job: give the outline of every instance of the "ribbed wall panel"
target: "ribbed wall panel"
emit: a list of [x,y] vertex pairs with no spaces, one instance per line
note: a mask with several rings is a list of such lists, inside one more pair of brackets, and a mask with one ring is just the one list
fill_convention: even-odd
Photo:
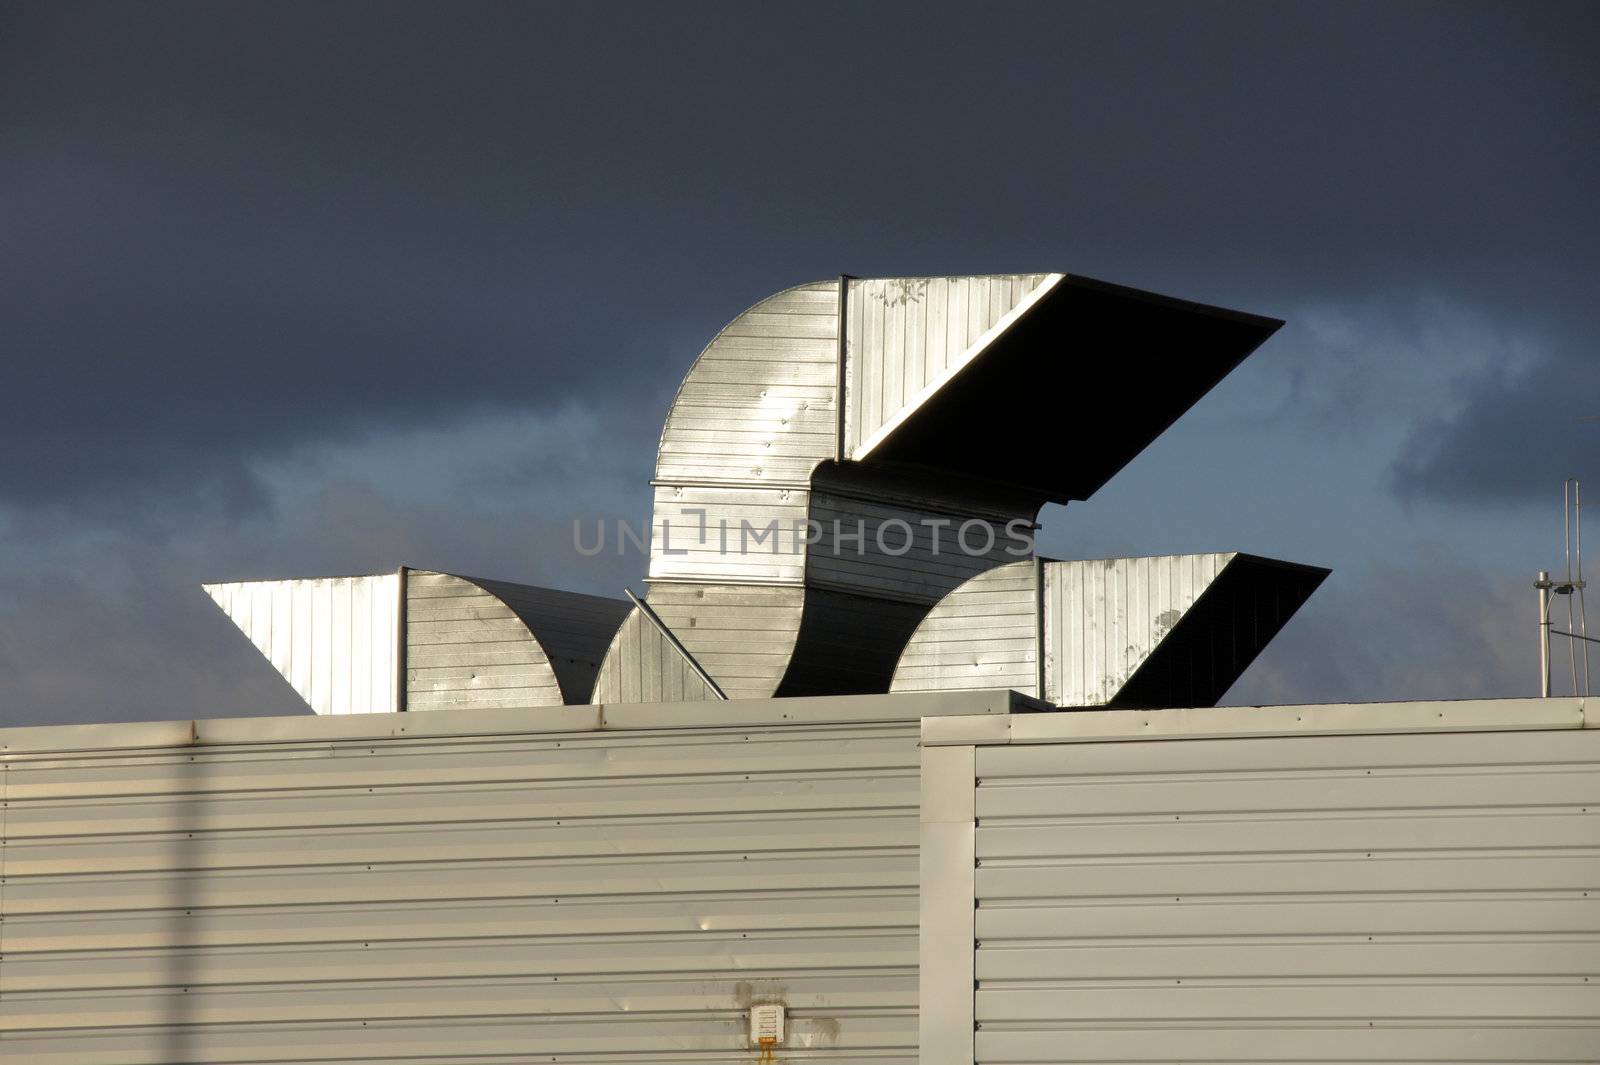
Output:
[[1154,1062],[1592,1062],[1600,1058],[1600,731],[1542,731],[983,746],[976,748],[976,1060],[983,1063]]
[[785,1060],[915,1062],[917,931],[916,709],[897,722],[560,732],[513,731],[461,713],[457,731],[426,740],[405,737],[403,715],[389,729],[350,734],[263,722],[260,734],[302,738],[190,745],[100,750],[79,730],[61,730],[65,748],[5,755],[0,931],[0,1058],[21,1063],[542,1062],[750,1062],[745,1012],[752,999],[781,998],[790,1008]]

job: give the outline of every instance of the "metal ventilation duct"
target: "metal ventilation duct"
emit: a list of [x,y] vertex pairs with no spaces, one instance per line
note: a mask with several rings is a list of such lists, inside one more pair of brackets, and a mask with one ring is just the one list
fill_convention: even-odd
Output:
[[[696,662],[733,698],[886,691],[900,651],[929,608],[966,580],[1032,552],[1007,532],[1031,527],[1043,503],[1086,499],[1282,324],[1275,320],[1188,303],[1062,273],[955,277],[856,279],[802,285],[768,298],[739,316],[712,341],[689,372],[668,414],[658,453],[648,603]],[[676,664],[663,674],[650,627],[630,623],[617,633],[592,697],[597,702],[680,698]]]
[[364,576],[219,583],[201,586],[318,715],[394,711],[400,709],[400,649],[397,637],[401,606],[399,573]]
[[[620,601],[426,571],[365,577],[207,585],[207,590],[318,713],[869,693],[904,688],[1008,684],[1059,702],[1153,705],[1214,702],[1326,572],[1302,567],[1266,577],[1248,556],[1190,556],[1191,574],[1166,588],[1151,621],[1093,582],[1096,566],[1127,575],[1141,562],[1051,563],[1042,581],[1033,570],[1031,534],[1041,505],[1086,499],[1280,326],[1276,321],[1056,273],[854,280],[799,285],[755,304],[715,337],[688,373],[668,413],[657,454],[648,598],[633,608]],[[1081,615],[1107,648],[1072,666],[1071,617]]]
[[1182,707],[1213,706],[1325,578],[1330,571],[1236,552],[1085,561],[1028,560],[994,569],[961,585],[930,611],[907,644],[894,674],[891,691],[945,691],[1008,687],[1063,706]]
[[395,573],[368,576],[219,583],[203,587],[317,714],[339,714],[466,708],[544,706],[586,702],[605,648],[627,612],[627,602],[524,585],[407,568]]

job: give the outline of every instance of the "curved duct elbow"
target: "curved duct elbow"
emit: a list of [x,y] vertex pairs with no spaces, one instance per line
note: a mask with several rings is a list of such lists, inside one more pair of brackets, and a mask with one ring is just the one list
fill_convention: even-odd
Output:
[[202,586],[316,714],[339,714],[472,708],[550,706],[587,701],[605,649],[629,607],[622,601],[519,584],[406,568],[394,573],[363,576],[217,583]]
[[[1032,555],[1032,530],[1043,503],[1086,499],[1282,323],[1053,273],[984,276],[839,280],[798,286],[763,300],[732,321],[702,353],[680,387],[663,429],[656,467],[648,603],[690,657],[733,698],[888,691],[902,648],[933,605],[972,577]],[[598,702],[707,697],[707,687],[687,682],[681,655],[634,611],[611,643],[591,698]]]
[[[1282,324],[1055,272],[982,276],[858,279],[803,284],[765,299],[730,322],[695,361],[669,409],[657,453],[647,597],[641,604],[428,571],[345,578],[208,585],[206,589],[317,713],[843,694],[1004,683],[1056,701],[1134,705],[1213,702],[1316,582],[1305,572],[1266,580],[1248,556],[1182,556],[1221,561],[1189,602],[1170,602],[1141,622],[1138,603],[1087,590],[1049,606],[1050,579],[1151,562],[1055,563],[1032,570],[1034,520],[1043,504],[1085,500]],[[1066,630],[1075,609],[1094,612],[1108,632],[1126,620],[1125,647],[1106,645],[1103,665],[1068,666],[1073,644],[1054,650],[1051,624]],[[990,610],[1032,579],[1038,602],[1017,615]],[[1232,624],[1233,657],[1206,643]],[[1253,632],[1231,614],[1248,606]]]
[[1000,567],[962,584],[930,611],[906,645],[895,671],[890,691],[941,691],[1008,687],[1063,706],[1194,707],[1214,705],[1327,576],[1329,570],[1234,552],[1069,562],[1036,560]]

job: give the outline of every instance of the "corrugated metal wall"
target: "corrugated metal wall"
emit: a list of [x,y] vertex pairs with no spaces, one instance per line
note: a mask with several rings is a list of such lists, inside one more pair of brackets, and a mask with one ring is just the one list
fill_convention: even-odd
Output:
[[[917,714],[938,712],[937,695],[705,705],[226,721],[185,724],[3,732],[4,843],[0,859],[0,1057],[17,1063],[520,1062],[755,1062],[743,1012],[752,1000],[781,999],[792,1009],[784,1060],[915,1062],[917,970]],[[959,697],[969,708],[1009,696]]]
[[976,1061],[987,1063],[1144,1062],[1593,1062],[1600,1059],[1600,730],[1362,735],[976,747]]

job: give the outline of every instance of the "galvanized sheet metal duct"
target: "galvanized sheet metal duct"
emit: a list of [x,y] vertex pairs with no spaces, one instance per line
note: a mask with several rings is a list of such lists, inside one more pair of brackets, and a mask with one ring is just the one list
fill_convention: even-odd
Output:
[[[1087,498],[1282,323],[1057,273],[965,277],[850,279],[802,285],[765,299],[726,326],[695,362],[668,413],[658,452],[648,599],[656,620],[647,626],[618,601],[418,570],[401,585],[394,576],[207,586],[212,594],[319,713],[695,698],[880,692],[889,689],[901,651],[928,610],[961,584],[1031,553],[1031,529],[1042,504]],[[1121,699],[1199,699],[1201,658],[1168,656]],[[1063,698],[1094,701],[1105,694],[1062,689]]]
[[365,576],[213,583],[201,586],[311,708],[317,714],[341,714],[396,711],[400,706],[397,630],[401,612],[401,584],[398,572]]
[[[857,279],[801,285],[763,300],[737,318],[712,341],[687,376],[666,419],[658,457],[648,600],[693,657],[734,698],[887,690],[900,649],[928,608],[959,584],[1025,554],[1005,532],[1030,526],[1043,503],[1086,498],[1282,323],[1059,274],[1017,274],[967,277]],[[646,697],[665,689],[644,679],[637,661],[654,653],[647,630],[632,624],[617,635],[593,695],[596,703]],[[954,530],[969,520],[986,524],[988,548],[975,554],[957,549]],[[1063,405],[1072,395],[1095,395],[1097,401],[1063,418]],[[897,551],[905,527],[915,531],[910,550]],[[936,534],[925,525],[929,519],[948,523]]]
[[1330,572],[1323,569],[1234,552],[1085,561],[1034,560],[1015,563],[982,574],[950,593],[926,616],[903,650],[890,688],[894,691],[960,690],[1004,685],[1064,706],[1107,705],[1141,707],[1214,705]]
[[395,573],[368,576],[205,584],[204,588],[317,714],[339,714],[517,706],[548,706],[587,701],[605,648],[629,609],[623,601],[505,582],[407,568]]

